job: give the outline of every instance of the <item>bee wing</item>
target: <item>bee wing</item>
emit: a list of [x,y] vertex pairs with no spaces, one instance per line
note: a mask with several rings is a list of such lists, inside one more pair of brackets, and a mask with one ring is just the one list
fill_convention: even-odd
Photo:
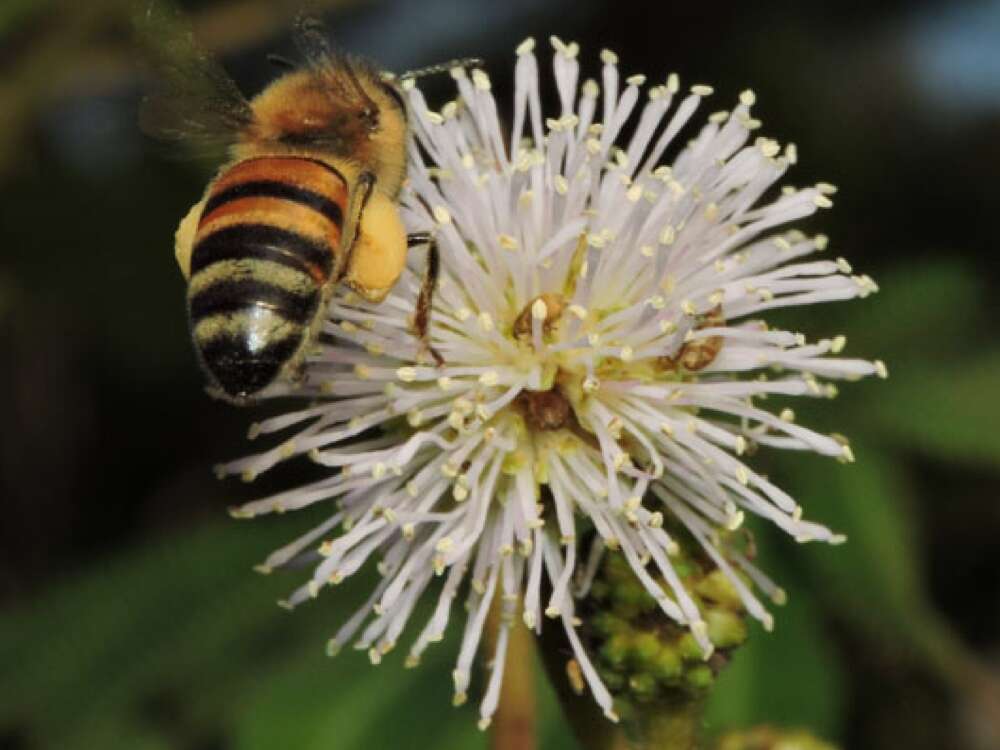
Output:
[[177,141],[205,149],[216,149],[231,146],[240,133],[254,124],[254,113],[249,103],[228,75],[196,41],[188,26],[178,12],[159,3],[151,2],[136,15],[134,24],[140,45],[149,56],[154,75],[153,91],[140,104],[139,119],[141,130],[160,140]]
[[296,18],[294,38],[299,51],[304,57],[310,70],[320,80],[327,91],[341,103],[356,107],[359,113],[376,114],[377,106],[364,90],[357,76],[357,69],[365,63],[335,49],[329,42],[328,34],[322,22],[313,16],[301,15]]

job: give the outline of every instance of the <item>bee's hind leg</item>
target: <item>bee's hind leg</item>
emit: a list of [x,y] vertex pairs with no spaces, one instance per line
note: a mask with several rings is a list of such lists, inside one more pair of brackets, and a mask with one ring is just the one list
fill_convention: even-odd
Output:
[[436,239],[428,232],[410,233],[407,237],[407,248],[426,244],[428,253],[426,270],[417,301],[414,319],[414,329],[421,342],[421,349],[429,353],[435,361],[438,366],[444,365],[444,359],[440,354],[430,343],[430,318],[433,301],[433,296],[439,274],[439,253]]

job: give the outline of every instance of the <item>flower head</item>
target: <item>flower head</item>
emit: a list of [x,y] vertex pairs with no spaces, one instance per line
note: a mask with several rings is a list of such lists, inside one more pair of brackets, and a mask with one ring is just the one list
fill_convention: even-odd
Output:
[[850,461],[845,441],[796,425],[789,410],[775,416],[756,403],[764,395],[832,396],[827,379],[885,374],[881,363],[829,357],[844,346],[841,338],[808,343],[801,334],[771,329],[757,317],[774,308],[850,299],[876,290],[871,278],[853,275],[845,260],[807,260],[828,242],[784,227],[831,204],[832,187],[785,188],[774,199],[763,197],[796,160],[795,147],[757,136],[753,92],[745,91],[732,111],[715,113],[682,147],[677,145],[711,89],[700,85],[682,93],[676,74],[646,89],[642,75],[621,80],[615,56],[605,50],[600,82],[579,83],[578,47],[553,38],[555,79],[561,111],[546,119],[540,100],[537,62],[530,39],[517,50],[512,134],[505,137],[485,72],[454,70],[458,98],[434,113],[411,81],[405,81],[413,133],[403,209],[410,230],[432,232],[441,252],[441,271],[432,314],[432,342],[445,364],[428,362],[411,328],[424,260],[417,256],[391,295],[379,306],[341,295],[331,305],[320,350],[308,360],[305,383],[274,394],[306,396],[311,404],[255,426],[252,433],[296,432],[283,444],[221,468],[251,477],[298,453],[334,470],[319,481],[238,508],[242,517],[327,503],[332,513],[324,524],[267,558],[265,570],[320,553],[311,577],[287,602],[298,605],[378,556],[381,579],[368,602],[332,637],[332,652],[353,640],[376,662],[397,643],[419,600],[438,576],[437,605],[410,645],[409,664],[445,633],[457,596],[469,603],[454,678],[457,703],[464,700],[488,610],[497,595],[504,612],[481,712],[484,727],[496,708],[509,630],[519,610],[525,626],[540,631],[546,618],[564,630],[596,701],[613,717],[612,701],[576,632],[575,597],[586,591],[605,551],[620,553],[667,618],[687,627],[707,658],[713,648],[701,611],[672,566],[679,532],[693,538],[730,581],[748,612],[769,627],[772,618],[749,584],[778,602],[784,594],[739,551],[723,548],[718,532],[739,528],[747,513],[763,517],[801,541],[839,541],[827,528],[803,519],[800,505],[741,458],[752,445],[809,451]]

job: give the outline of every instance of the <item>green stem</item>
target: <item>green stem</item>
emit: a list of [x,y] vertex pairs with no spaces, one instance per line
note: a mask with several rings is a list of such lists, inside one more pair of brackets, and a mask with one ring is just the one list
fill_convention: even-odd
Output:
[[685,696],[672,701],[651,705],[639,719],[638,734],[640,738],[637,748],[644,750],[695,750],[700,747],[700,734],[704,704],[704,698],[691,699]]

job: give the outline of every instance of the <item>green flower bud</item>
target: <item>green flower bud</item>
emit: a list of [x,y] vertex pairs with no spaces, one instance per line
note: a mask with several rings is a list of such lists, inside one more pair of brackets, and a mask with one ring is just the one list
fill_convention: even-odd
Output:
[[[650,704],[676,704],[700,700],[714,684],[716,674],[729,660],[724,658],[707,660],[705,651],[687,625],[674,622],[663,613],[659,603],[620,553],[608,552],[602,562],[588,596],[580,610],[584,624],[581,633],[587,638],[600,675],[616,699],[616,707],[623,716],[637,712],[640,716],[651,710]],[[746,614],[736,589],[693,540],[676,530],[671,534],[681,546],[671,562],[688,594],[697,606],[709,640],[717,651],[729,651],[743,644],[748,636]],[[659,578],[656,567],[651,565],[646,569],[667,595],[676,600],[669,583]]]
[[735,613],[716,608],[708,610],[705,617],[708,629],[708,637],[717,648],[724,649],[733,648],[740,645],[746,641],[748,633],[746,620],[741,616]]

